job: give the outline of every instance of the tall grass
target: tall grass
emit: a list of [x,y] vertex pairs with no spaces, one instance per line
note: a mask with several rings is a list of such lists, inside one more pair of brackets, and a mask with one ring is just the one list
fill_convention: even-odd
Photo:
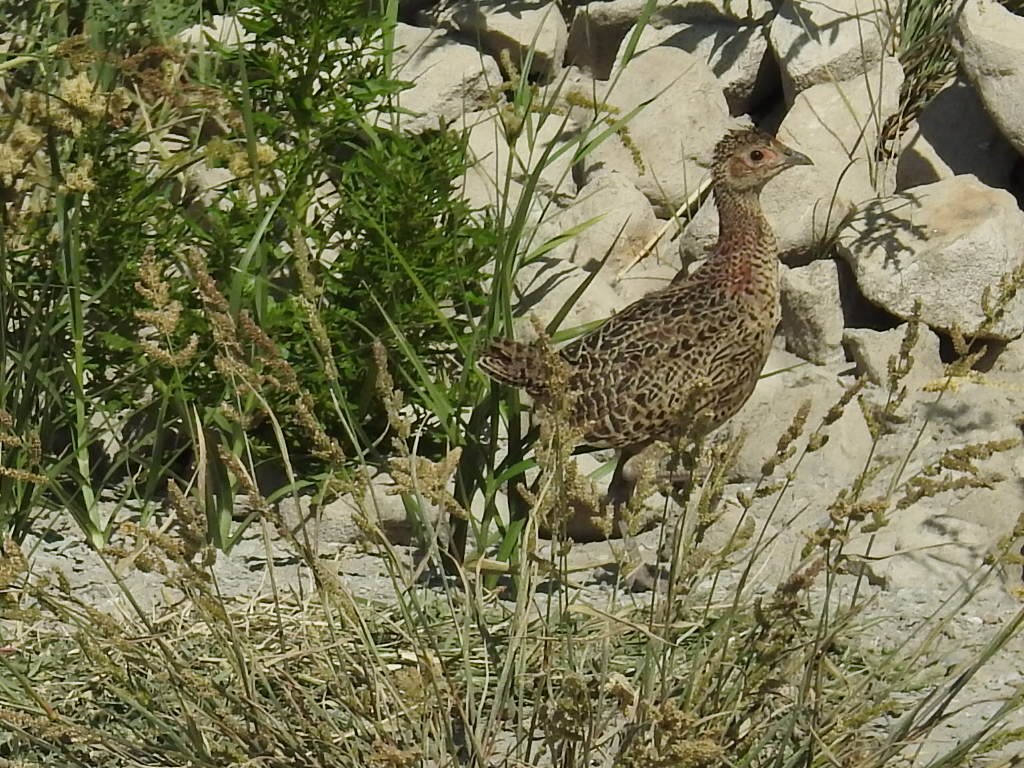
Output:
[[897,151],[898,140],[911,121],[916,118],[927,103],[952,80],[956,72],[956,57],[951,46],[952,26],[963,3],[959,0],[914,0],[891,7],[889,23],[894,31],[895,52],[904,70],[905,78],[901,91],[901,111],[889,118],[884,128],[879,150]]

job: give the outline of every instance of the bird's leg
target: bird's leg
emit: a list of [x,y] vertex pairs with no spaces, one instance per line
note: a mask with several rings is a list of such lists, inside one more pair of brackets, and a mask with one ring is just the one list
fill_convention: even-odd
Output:
[[620,451],[618,461],[605,498],[617,513],[626,505],[632,496],[638,479],[635,466],[630,466],[631,460],[641,452],[647,446],[644,444],[623,447]]

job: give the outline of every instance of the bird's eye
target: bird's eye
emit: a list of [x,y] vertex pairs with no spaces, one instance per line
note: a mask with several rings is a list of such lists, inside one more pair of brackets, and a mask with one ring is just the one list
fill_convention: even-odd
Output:
[[764,153],[760,150],[752,150],[749,156],[752,161],[757,162],[761,161],[764,157]]

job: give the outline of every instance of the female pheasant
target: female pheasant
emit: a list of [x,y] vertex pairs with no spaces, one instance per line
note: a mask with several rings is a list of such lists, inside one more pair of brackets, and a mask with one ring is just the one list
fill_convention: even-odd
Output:
[[[567,366],[572,423],[582,430],[586,445],[620,448],[619,459],[607,496],[616,507],[628,501],[636,482],[625,464],[653,441],[705,435],[733,416],[750,396],[766,360],[779,318],[777,241],[761,209],[759,193],[767,181],[789,167],[811,164],[811,160],[757,129],[731,131],[715,146],[711,185],[719,216],[719,237],[703,265],[691,275],[681,274],[667,287],[639,299],[589,333],[561,349],[558,354]],[[482,371],[499,382],[522,388],[541,401],[550,393],[550,371],[540,346],[498,338],[490,343],[478,362]]]

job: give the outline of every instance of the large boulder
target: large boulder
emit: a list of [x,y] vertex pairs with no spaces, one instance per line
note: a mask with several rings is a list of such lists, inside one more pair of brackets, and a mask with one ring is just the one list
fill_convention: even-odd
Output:
[[818,84],[842,82],[855,79],[877,66],[884,56],[886,43],[890,36],[888,3],[878,0],[784,0],[771,26],[770,38],[780,66],[787,103],[791,103],[798,92]]
[[[1005,340],[1024,334],[1024,291],[999,308],[994,306],[1002,279],[1024,265],[1024,215],[1009,192],[989,188],[968,174],[921,187],[874,202],[863,209],[840,235],[838,246],[840,255],[849,262],[863,296],[895,316],[907,319],[912,318],[916,301],[920,303],[920,319],[932,328],[949,332],[955,327],[966,335]],[[988,321],[983,310],[983,298],[988,292],[997,316]]]
[[[907,337],[908,327],[904,325],[897,328],[881,331],[863,328],[848,328],[843,334],[843,343],[856,366],[857,373],[864,376],[875,386],[887,387],[889,380],[890,361],[899,358],[900,351]],[[940,355],[940,341],[938,336],[926,327],[919,327],[915,344],[910,349],[911,366],[903,381],[914,392],[943,379],[944,369]]]
[[[582,189],[566,208],[547,218],[538,228],[530,250],[545,249],[551,257],[572,262],[588,272],[603,270],[603,278],[614,280],[614,276],[653,239],[661,227],[647,199],[629,180],[619,173],[610,173],[599,177],[591,184]],[[613,282],[623,305],[664,286],[675,276],[675,270],[669,263],[660,261],[656,252],[642,261],[621,280]]]
[[[904,79],[902,67],[895,58],[885,58],[875,67],[861,76],[842,83],[824,83],[811,87],[798,95],[777,132],[781,140],[793,143],[814,160],[815,165],[807,168],[814,179],[814,190],[819,196],[805,210],[805,217],[813,207],[820,214],[824,205],[837,198],[859,203],[895,191],[895,168],[879,158],[877,153],[882,125],[900,109],[900,92]],[[786,183],[786,191],[796,197],[807,187],[808,177],[800,178],[800,174],[787,173],[781,177]]]
[[575,195],[576,189],[571,170],[572,153],[567,151],[555,156],[557,145],[574,141],[575,121],[557,115],[527,114],[528,125],[512,137],[513,147],[509,146],[510,135],[502,122],[502,114],[497,109],[464,114],[458,126],[468,128],[468,152],[472,163],[465,173],[462,194],[475,207],[504,208],[509,217],[520,201],[531,176],[535,176],[530,204],[536,211],[531,220],[538,221],[551,198]]
[[255,34],[245,30],[238,18],[232,15],[218,15],[212,16],[208,24],[196,24],[181,31],[175,36],[187,47],[203,48],[212,43],[221,46],[239,48],[252,42],[255,38]]
[[[625,305],[605,274],[595,275],[572,263],[545,254],[533,258],[518,270],[515,279],[516,291],[513,309],[517,338],[533,338],[536,334],[531,315],[546,326],[568,306],[558,330],[575,328],[607,319],[617,309]],[[583,282],[589,283],[584,291],[575,297]]]
[[398,106],[414,114],[409,117],[403,117],[402,126],[404,130],[414,132],[438,127],[439,119],[449,121],[486,106],[502,83],[502,76],[494,59],[479,52],[471,46],[462,44],[439,30],[431,30],[400,23],[395,28],[395,52],[394,63],[396,77],[411,82],[413,86],[397,95]]
[[562,67],[567,41],[567,27],[557,3],[546,0],[458,0],[420,12],[419,17],[429,25],[454,30],[470,40],[479,41],[480,48],[500,62],[503,56],[509,56],[514,67],[546,82],[555,78]]
[[902,190],[934,182],[960,174],[973,174],[989,187],[1008,188],[1017,154],[993,123],[972,86],[958,77],[933,97],[904,134],[896,175],[897,190]]
[[954,40],[964,72],[977,89],[982,101],[1003,134],[1018,151],[1024,153],[1024,17],[1018,16],[994,0],[966,0],[955,24]]
[[617,171],[629,178],[648,198],[662,217],[670,216],[699,186],[710,165],[715,144],[734,125],[719,82],[706,64],[697,57],[675,48],[657,47],[632,58],[617,79],[597,97],[614,108],[621,117],[632,116],[626,124],[629,146],[617,136],[609,137],[584,159],[581,170],[584,186],[603,173]]
[[[598,79],[608,79],[612,72],[617,52],[648,7],[647,0],[600,0],[578,7],[571,23],[566,54],[568,63],[587,69]],[[772,4],[766,0],[745,0],[739,3],[728,0],[713,0],[709,2],[673,2],[669,0],[659,0],[647,20],[647,24],[653,28],[684,24],[697,26],[710,25],[722,25],[726,28],[763,24],[773,13]],[[737,46],[729,44],[730,49],[738,50]]]
[[[777,83],[777,70],[769,53],[765,26],[724,19],[658,26],[655,22],[647,24],[637,33],[634,55],[658,46],[679,48],[702,59],[719,79],[732,115],[736,116],[749,113],[769,96]],[[635,27],[627,35],[615,58],[619,66],[625,58],[627,45],[636,31]]]
[[[720,429],[721,434],[746,435],[732,471],[736,480],[755,481],[761,477],[763,464],[774,454],[779,439],[790,427],[799,409],[806,400],[811,404],[805,428],[794,442],[799,457],[811,434],[840,399],[850,382],[837,374],[840,365],[822,366],[811,365],[790,353],[773,348],[754,392],[738,413]],[[822,488],[837,488],[850,477],[850,467],[862,467],[871,451],[871,438],[859,408],[854,404],[847,407],[842,416],[826,430],[830,438],[822,448],[805,456],[801,465],[801,477],[814,478],[819,494]],[[779,477],[798,459],[794,456],[779,471]]]

